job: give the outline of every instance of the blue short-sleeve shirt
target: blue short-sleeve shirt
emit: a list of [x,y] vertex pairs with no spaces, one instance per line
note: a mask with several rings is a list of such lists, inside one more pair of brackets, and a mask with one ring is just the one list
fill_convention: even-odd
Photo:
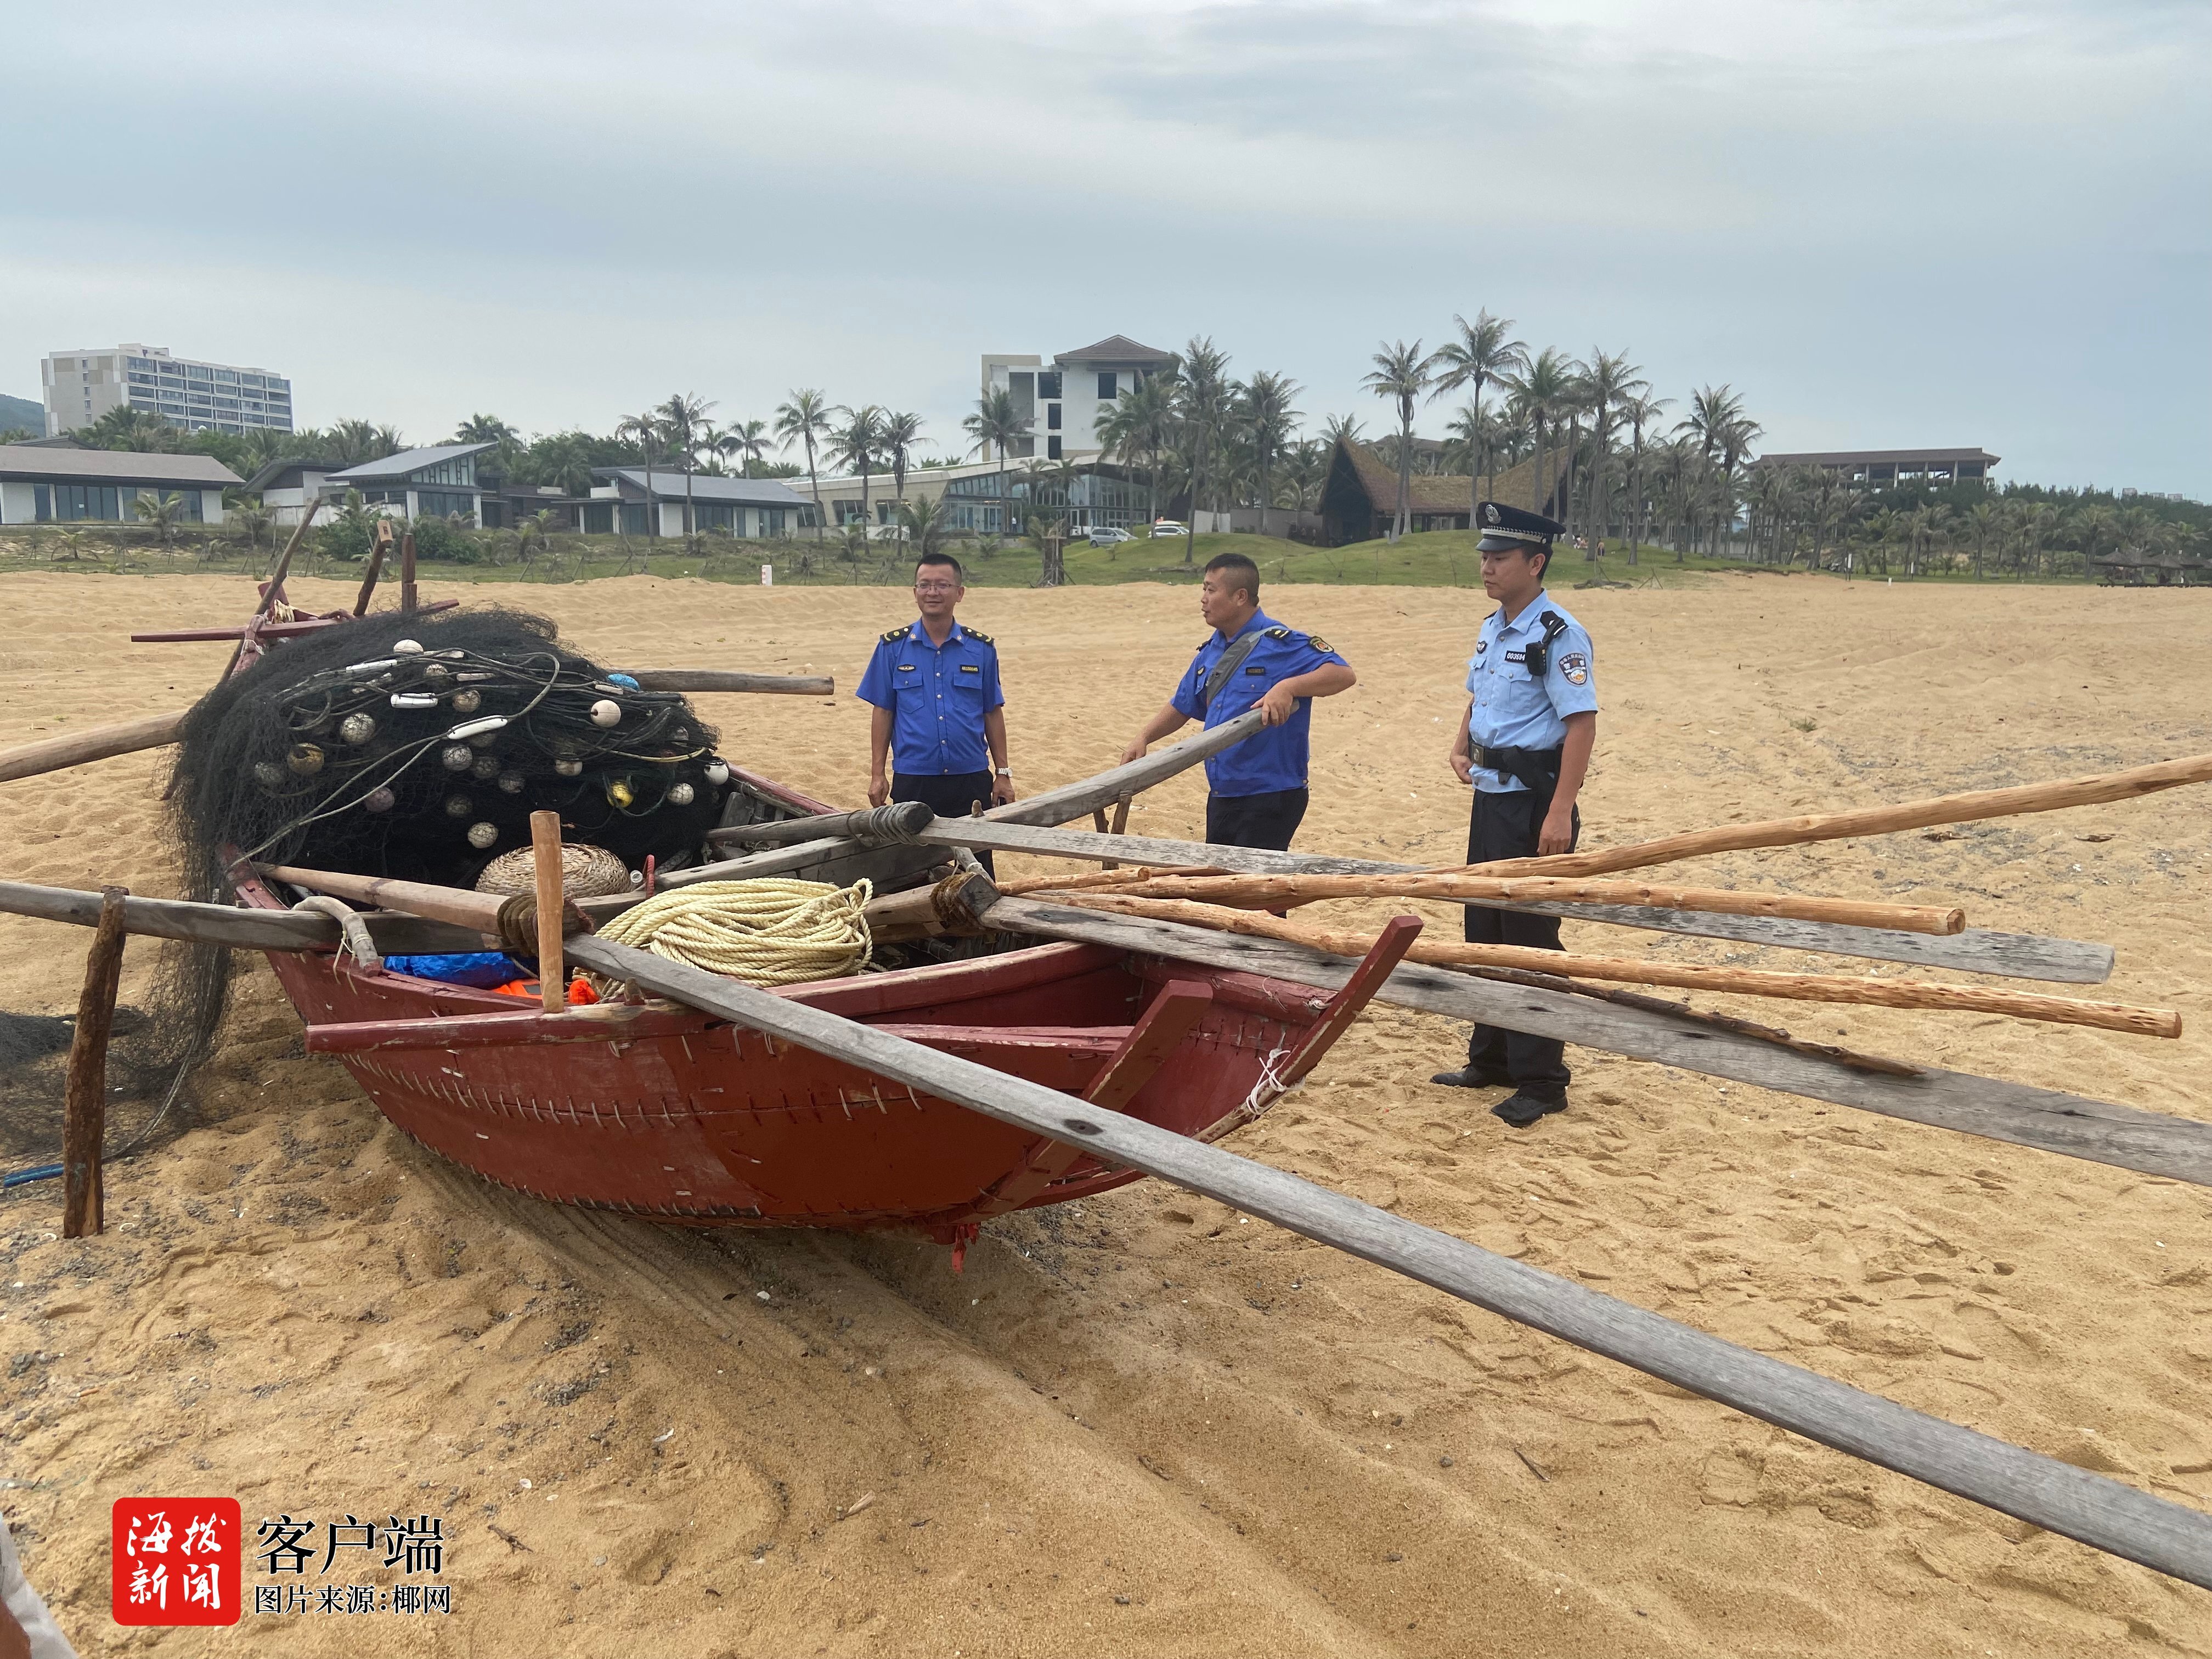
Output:
[[942,647],[933,643],[919,621],[882,635],[856,690],[860,700],[892,712],[891,754],[896,774],[908,777],[962,775],[990,769],[984,725],[984,714],[1004,703],[995,646],[992,637],[955,623]]
[[[1546,592],[1540,591],[1511,623],[1506,623],[1502,607],[1484,622],[1465,684],[1474,700],[1468,724],[1471,743],[1486,747],[1550,749],[1564,741],[1566,715],[1598,709],[1591,641],[1584,629]],[[1540,679],[1530,672],[1525,659],[1529,645],[1546,637],[1546,613],[1556,614],[1565,625],[1551,640],[1547,672]],[[1473,775],[1476,788],[1486,793],[1515,793],[1528,787],[1517,779],[1495,769],[1477,768]]]
[[[1212,729],[1249,710],[1278,682],[1308,672],[1325,663],[1345,664],[1345,659],[1317,636],[1284,627],[1259,611],[1231,639],[1216,630],[1202,643],[1170,701],[1177,711]],[[1303,788],[1308,781],[1310,698],[1301,698],[1289,720],[1246,738],[1206,760],[1206,769],[1211,793],[1228,798]],[[1209,702],[1204,697],[1204,685],[1223,654],[1255,631],[1262,635]]]

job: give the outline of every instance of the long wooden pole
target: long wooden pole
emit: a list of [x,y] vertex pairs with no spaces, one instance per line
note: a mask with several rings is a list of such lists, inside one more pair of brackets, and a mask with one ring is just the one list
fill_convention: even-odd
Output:
[[[297,910],[251,909],[226,905],[130,896],[125,902],[125,931],[131,934],[260,951],[314,951],[332,948],[342,941],[339,924],[329,917]],[[481,929],[454,927],[397,912],[376,912],[362,917],[382,954],[440,953],[484,949]],[[100,893],[0,881],[0,912],[88,927],[97,927],[102,905]]]
[[380,519],[376,534],[373,538],[367,567],[352,613],[356,618],[366,614],[380,576],[386,551],[392,541],[389,519]]
[[410,528],[402,535],[400,552],[400,610],[404,612],[413,612],[417,609],[419,598],[416,581],[417,557],[415,538]]
[[560,815],[556,811],[535,811],[531,814],[538,953],[538,967],[543,1009],[549,1013],[561,1012],[566,1006],[567,975],[564,962],[562,926],[564,889],[563,854]]
[[180,710],[105,726],[22,744],[0,753],[0,784],[94,761],[176,743],[187,712]]
[[1160,1177],[1815,1441],[2185,1581],[2212,1589],[2212,1516],[1745,1348],[1269,1167],[952,1054],[936,1052],[809,1006],[591,935],[570,940],[571,955],[589,968],[872,1072],[1100,1158]]
[[[1390,976],[1376,1000],[1452,1019],[1497,1025],[1653,1063],[1941,1128],[2212,1188],[2212,1124],[2073,1094],[1921,1064],[1909,1079],[1848,1065],[1832,1056],[1778,1048],[1769,1042],[1686,1024],[1674,1016],[1531,986],[1510,985],[1463,970],[1407,963]],[[985,917],[992,928],[1325,988],[1346,983],[1353,963],[1346,956],[1269,939],[1079,908],[1058,901],[1001,897]]]
[[1209,903],[1268,909],[1335,899],[1370,898],[1626,904],[1745,915],[1773,916],[1936,935],[1955,935],[1965,929],[1965,914],[1960,908],[1812,897],[1753,890],[1657,886],[1642,883],[1542,877],[1504,878],[1456,874],[1418,874],[1396,876],[1286,876],[1159,877],[1114,890],[1132,896],[1190,899]]
[[262,876],[361,903],[372,904],[470,928],[489,934],[497,934],[503,896],[439,885],[295,866],[257,866]]
[[[1610,981],[1662,985],[1719,994],[1747,994],[1803,1001],[1876,1006],[1918,1010],[1984,1012],[2029,1020],[2075,1024],[2155,1037],[2178,1038],[2182,1026],[2178,1012],[1980,987],[1903,980],[1863,979],[1590,957],[1507,945],[1416,944],[1411,959],[1434,964],[1504,967]],[[1067,893],[1066,905],[1282,939],[1343,955],[1363,955],[1373,940],[1357,934],[1292,923],[1257,913],[1181,901],[1125,897],[1113,893]]]
[[829,696],[835,695],[835,678],[828,676],[782,676],[734,672],[690,669],[635,670],[630,673],[642,690],[694,693],[752,693]]
[[1489,874],[1592,876],[1723,852],[1813,843],[2124,800],[2171,788],[2212,781],[2212,755],[2200,755],[2116,772],[2002,789],[1958,793],[1891,805],[1710,829],[1606,849],[1465,866],[1471,872]]
[[319,498],[305,506],[301,517],[289,539],[256,608],[255,616],[268,616],[283,597],[283,590],[293,557],[322,504]]
[[64,1138],[64,1237],[77,1237],[100,1234],[104,1229],[102,1158],[106,1104],[106,1049],[112,1024],[125,942],[124,907],[127,890],[111,885],[102,890],[100,921],[88,955],[68,1062]]

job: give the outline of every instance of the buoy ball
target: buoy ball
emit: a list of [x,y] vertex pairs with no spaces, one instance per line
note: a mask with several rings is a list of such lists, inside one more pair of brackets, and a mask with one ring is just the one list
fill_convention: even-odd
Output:
[[498,826],[485,821],[479,821],[471,825],[467,832],[467,839],[471,847],[478,850],[488,850],[496,844],[499,838]]
[[339,736],[343,742],[355,746],[365,744],[374,738],[377,730],[377,724],[374,717],[365,713],[357,712],[347,715],[339,725]]
[[610,728],[618,725],[622,716],[621,707],[611,699],[599,699],[592,704],[589,710],[589,717],[594,725],[602,728]]

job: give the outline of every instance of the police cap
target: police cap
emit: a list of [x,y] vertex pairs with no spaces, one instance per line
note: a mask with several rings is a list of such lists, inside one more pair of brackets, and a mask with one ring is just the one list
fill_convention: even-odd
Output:
[[1499,551],[1518,548],[1529,552],[1549,549],[1554,538],[1565,533],[1565,526],[1547,517],[1495,501],[1482,501],[1477,508],[1477,525],[1481,533],[1478,551]]

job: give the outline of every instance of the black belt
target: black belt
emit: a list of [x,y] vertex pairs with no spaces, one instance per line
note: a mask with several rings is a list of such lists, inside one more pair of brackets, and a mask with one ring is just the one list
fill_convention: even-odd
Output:
[[1470,762],[1473,766],[1498,772],[1516,779],[1547,802],[1556,790],[1563,754],[1563,745],[1541,750],[1522,747],[1492,747],[1470,744]]

